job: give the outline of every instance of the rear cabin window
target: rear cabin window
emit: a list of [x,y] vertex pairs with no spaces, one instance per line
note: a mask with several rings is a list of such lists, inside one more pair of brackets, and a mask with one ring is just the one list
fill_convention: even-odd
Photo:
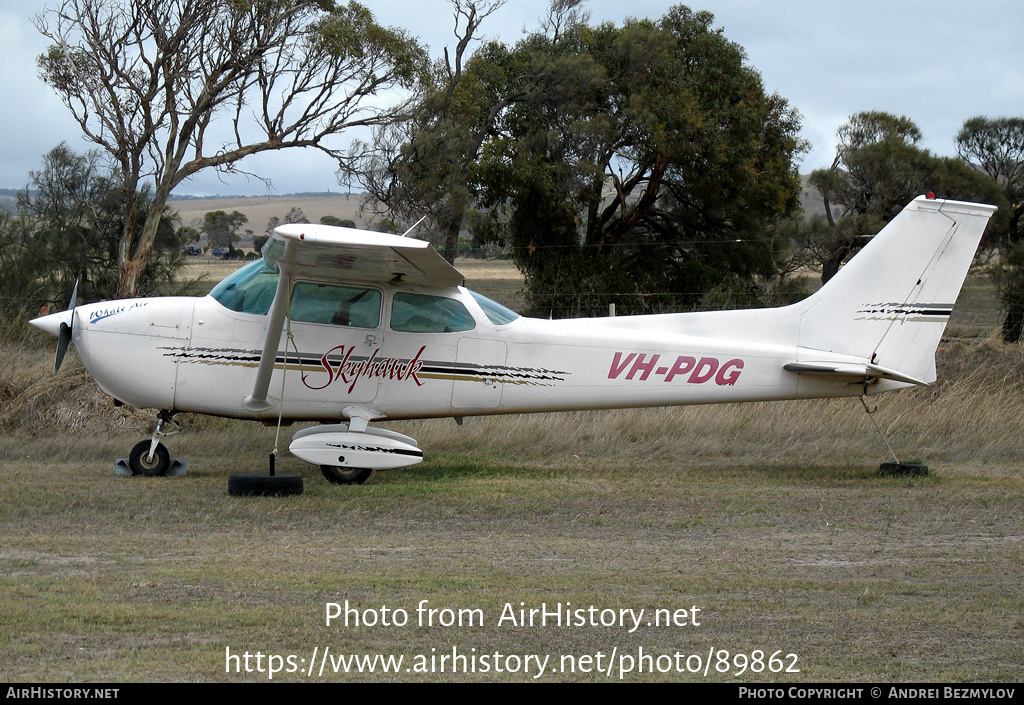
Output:
[[437,333],[467,331],[475,328],[475,322],[468,310],[457,300],[441,297],[409,293],[396,293],[393,298],[391,321],[391,328],[396,331],[409,332]]
[[308,282],[300,282],[293,287],[291,306],[291,317],[293,321],[328,324],[361,328],[375,328],[379,326],[382,295],[379,290],[373,289]]

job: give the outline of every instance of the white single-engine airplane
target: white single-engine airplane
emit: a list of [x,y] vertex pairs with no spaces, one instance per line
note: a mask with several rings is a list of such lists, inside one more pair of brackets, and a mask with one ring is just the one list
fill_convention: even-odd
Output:
[[278,227],[259,260],[241,268],[201,298],[154,298],[103,302],[75,307],[33,320],[31,324],[58,337],[57,369],[70,340],[101,389],[121,404],[159,410],[156,432],[133,449],[128,462],[134,474],[161,475],[168,470],[169,454],[160,441],[173,414],[187,412],[261,421],[269,425],[297,421],[326,422],[295,433],[289,449],[295,456],[320,467],[327,480],[341,484],[363,483],[373,470],[405,467],[423,460],[414,438],[368,425],[374,421],[482,415],[870,395],[936,380],[935,352],[987,223],[995,208],[990,205],[916,198],[819,291],[798,304],[778,308],[561,320],[527,319],[463,287],[464,277],[423,240],[321,225],[293,224]]

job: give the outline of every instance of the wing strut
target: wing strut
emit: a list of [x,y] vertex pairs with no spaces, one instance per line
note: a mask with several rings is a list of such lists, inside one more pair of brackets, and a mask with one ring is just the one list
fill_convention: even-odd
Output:
[[402,232],[402,237],[408,237],[428,216],[424,215],[413,225],[409,228],[403,233]]
[[[264,344],[252,393],[243,399],[243,407],[251,411],[265,411],[273,407],[275,403],[268,401],[268,391],[279,348],[285,320],[289,307],[291,278],[288,265],[294,260],[296,245],[295,241],[290,240],[286,242],[284,255],[276,262],[280,274],[274,299],[268,314],[268,325]],[[285,363],[287,366],[287,353]]]

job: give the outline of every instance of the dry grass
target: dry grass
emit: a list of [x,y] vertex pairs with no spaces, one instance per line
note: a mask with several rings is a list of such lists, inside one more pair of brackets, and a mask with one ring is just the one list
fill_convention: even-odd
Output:
[[[293,499],[237,499],[225,494],[228,474],[262,469],[274,432],[252,424],[199,418],[168,445],[190,461],[186,478],[114,477],[111,462],[144,435],[151,416],[116,410],[66,362],[59,387],[48,382],[49,354],[27,349],[6,349],[0,364],[0,396],[6,425],[0,443],[5,482],[0,491],[0,592],[0,681],[263,680],[266,673],[225,673],[225,649],[312,657],[312,648],[329,646],[334,653],[426,655],[476,648],[478,653],[537,654],[683,653],[707,655],[709,649],[798,653],[800,674],[740,675],[739,681],[1018,681],[1024,674],[1024,563],[1021,401],[1024,364],[1021,349],[983,340],[948,342],[940,357],[942,382],[932,388],[880,397],[877,419],[901,454],[924,458],[934,473],[911,480],[878,476],[886,452],[857,400],[698,407],[471,419],[461,428],[450,421],[410,422],[394,426],[419,438],[428,455],[424,465],[377,475],[364,487],[331,487],[311,467],[285,456],[278,468],[306,476],[306,494]],[[701,607],[700,627],[621,629],[498,626],[502,605],[521,602],[641,609]],[[480,608],[488,621],[481,627],[325,627],[324,603],[350,601],[361,609],[414,608],[424,598],[437,608]],[[279,676],[274,680],[528,680],[527,675],[489,674]],[[703,680],[687,673],[633,674],[628,680]],[[543,680],[617,680],[593,673],[549,673]]]
[[227,261],[207,256],[188,258],[178,276],[185,286],[187,294],[196,295],[203,295],[213,288],[216,284],[247,263],[243,261]]
[[460,258],[456,260],[455,266],[465,275],[471,287],[481,280],[493,281],[492,280],[505,282],[508,287],[522,288],[523,277],[520,271],[508,260],[487,260],[467,258]]

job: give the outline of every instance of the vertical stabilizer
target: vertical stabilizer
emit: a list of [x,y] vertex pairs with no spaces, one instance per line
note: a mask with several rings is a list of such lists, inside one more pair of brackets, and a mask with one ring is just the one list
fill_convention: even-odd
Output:
[[813,357],[812,350],[854,356],[922,382],[935,381],[935,353],[988,221],[997,208],[993,206],[955,201],[928,199],[922,196],[914,200],[820,290],[801,304],[799,346]]

